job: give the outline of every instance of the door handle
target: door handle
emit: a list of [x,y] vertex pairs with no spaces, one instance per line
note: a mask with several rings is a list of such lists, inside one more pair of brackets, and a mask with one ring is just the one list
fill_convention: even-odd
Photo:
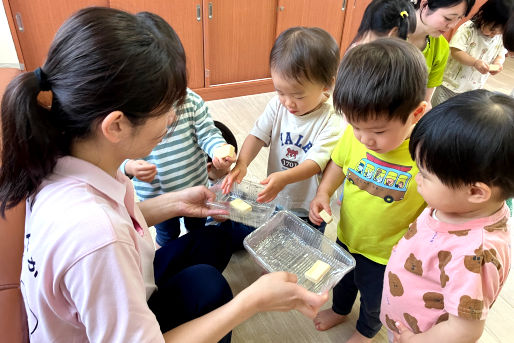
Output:
[[196,6],[196,17],[197,21],[201,21],[201,5],[199,4],[197,5]]
[[208,18],[211,19],[213,18],[213,6],[212,2],[209,2],[208,5]]
[[19,31],[22,32],[24,31],[24,28],[21,15],[18,11],[15,16],[18,28]]
[[342,9],[341,7],[342,11],[345,11],[346,10],[347,0],[343,0],[342,5]]

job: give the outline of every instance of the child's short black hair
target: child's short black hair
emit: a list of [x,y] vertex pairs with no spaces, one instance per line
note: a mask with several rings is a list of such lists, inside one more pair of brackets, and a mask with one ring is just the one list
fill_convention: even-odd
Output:
[[506,95],[485,90],[475,90],[458,95],[435,107],[421,118],[411,134],[409,149],[412,157],[421,166],[438,177],[446,186],[455,187],[481,182],[491,186],[498,186],[502,191],[502,197],[506,199],[514,196],[514,99]]
[[393,28],[398,28],[397,38],[407,39],[408,34],[415,32],[417,22],[415,9],[410,1],[406,0],[373,0],[368,6],[365,11],[356,36],[354,42],[360,41],[369,31],[381,36],[386,36]]
[[511,13],[507,4],[504,0],[490,0],[483,4],[478,11],[471,19],[477,29],[479,29],[485,25],[492,25],[492,27],[500,27],[503,29],[508,20]]
[[504,46],[507,50],[511,52],[514,51],[514,5],[511,11],[511,15],[509,19],[505,25],[503,35],[503,42]]
[[[232,145],[235,149],[235,153],[237,154],[238,150],[237,142],[235,137],[231,131],[227,126],[222,123],[218,121],[214,121],[214,123],[215,127],[219,129],[222,135],[222,136],[228,144]],[[208,162],[211,162],[212,160],[210,156],[206,156],[208,157]]]
[[327,32],[321,28],[313,27],[292,27],[282,32],[275,41],[270,54],[270,65],[271,69],[278,72],[285,77],[296,81],[301,84],[304,80],[319,83],[325,86],[332,86],[333,79],[336,73],[339,60],[339,48],[334,38]]
[[372,42],[354,47],[344,56],[338,71],[333,95],[334,107],[339,112],[343,112],[349,122],[372,120],[381,117],[401,120],[404,124],[413,110],[424,100],[427,81],[427,69],[425,60],[421,52],[413,45],[403,40],[396,38],[381,38]]

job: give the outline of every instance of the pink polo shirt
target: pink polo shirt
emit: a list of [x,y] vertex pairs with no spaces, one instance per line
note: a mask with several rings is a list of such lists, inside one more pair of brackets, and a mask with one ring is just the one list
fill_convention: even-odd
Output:
[[21,286],[27,312],[31,342],[162,342],[163,338],[157,320],[147,305],[147,300],[156,288],[153,276],[154,245],[142,214],[135,204],[132,183],[119,172],[115,179],[94,165],[70,156],[59,159],[52,175],[43,182],[31,209],[28,201],[25,231],[25,247],[22,267]]

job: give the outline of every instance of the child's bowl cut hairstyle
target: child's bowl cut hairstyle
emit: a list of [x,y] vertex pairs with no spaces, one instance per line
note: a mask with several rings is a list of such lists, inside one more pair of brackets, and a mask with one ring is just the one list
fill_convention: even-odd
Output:
[[498,186],[502,191],[502,197],[506,199],[514,196],[514,99],[506,95],[485,90],[476,90],[460,94],[435,107],[420,120],[412,132],[409,145],[410,154],[417,163],[429,172],[434,174],[446,185],[454,188],[465,185],[470,185],[476,182],[482,182],[490,186]]
[[505,0],[490,0],[483,4],[478,11],[471,19],[477,29],[481,29],[482,26],[487,25],[492,25],[492,27],[499,27],[504,28],[508,20],[511,13],[507,4]]
[[344,56],[338,71],[333,96],[335,110],[344,114],[350,123],[354,122],[372,120],[379,118],[395,119],[405,123],[414,109],[424,100],[427,81],[427,69],[425,59],[419,50],[414,45],[397,38],[381,38],[372,42],[354,47]]
[[339,48],[334,38],[327,32],[321,28],[313,27],[309,28],[305,27],[292,27],[282,32],[276,40],[272,48],[270,55],[270,66],[272,70],[281,74],[284,78],[294,80],[301,84],[306,80],[315,83],[319,83],[330,88],[333,83],[333,79],[336,73],[339,60]]

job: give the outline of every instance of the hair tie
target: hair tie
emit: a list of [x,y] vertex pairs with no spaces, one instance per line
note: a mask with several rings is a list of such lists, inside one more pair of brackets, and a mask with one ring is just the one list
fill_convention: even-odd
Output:
[[51,90],[51,86],[47,79],[47,78],[45,74],[39,66],[38,68],[34,70],[34,73],[38,81],[39,87],[41,91],[47,91]]
[[405,11],[401,11],[400,14],[401,17],[404,18],[409,16],[407,11],[403,10]]

